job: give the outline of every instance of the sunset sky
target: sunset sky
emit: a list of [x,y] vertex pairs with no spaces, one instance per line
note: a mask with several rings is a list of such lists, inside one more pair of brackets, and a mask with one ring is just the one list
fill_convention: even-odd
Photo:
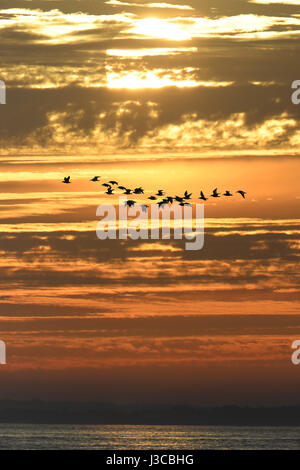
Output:
[[[291,343],[300,337],[299,293],[300,107],[291,103],[291,83],[300,78],[300,0],[201,0],[156,2],[107,0],[13,0],[0,0],[0,77],[7,85],[7,105],[0,105],[1,172],[0,193],[0,338],[7,344],[7,365],[0,367],[0,398],[200,404],[299,404],[300,368],[291,363]],[[205,237],[203,250],[186,252],[183,240],[98,240],[96,210],[100,203],[117,202],[117,197],[105,196],[101,184],[88,181],[95,175],[101,175],[101,182],[114,178],[126,187],[145,187],[144,201],[161,187],[170,195],[191,191],[195,203],[202,189],[208,196],[215,187],[234,192],[234,198],[209,199],[205,204]],[[60,180],[71,174],[71,185],[63,185]],[[235,192],[241,188],[248,192],[245,200]]]

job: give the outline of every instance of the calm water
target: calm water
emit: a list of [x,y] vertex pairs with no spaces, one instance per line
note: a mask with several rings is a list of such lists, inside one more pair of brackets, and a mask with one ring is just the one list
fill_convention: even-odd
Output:
[[122,449],[222,449],[300,449],[300,427],[232,427],[210,426],[158,426],[106,425],[41,425],[19,424],[0,424],[0,449],[109,449],[113,450]]

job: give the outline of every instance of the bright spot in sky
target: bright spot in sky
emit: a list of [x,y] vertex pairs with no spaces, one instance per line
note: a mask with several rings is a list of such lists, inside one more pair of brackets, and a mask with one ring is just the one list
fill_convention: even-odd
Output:
[[187,53],[194,53],[198,51],[196,47],[185,48],[179,47],[181,48],[155,48],[133,49],[109,49],[105,52],[108,55],[127,58],[138,58],[146,56],[154,56],[171,55]]
[[153,38],[157,38],[182,41],[183,40],[188,40],[192,38],[191,34],[186,31],[180,26],[176,24],[164,19],[152,18],[145,19],[139,20],[137,24],[132,28],[130,28],[130,33],[132,33]]
[[177,79],[172,78],[169,76],[160,77],[157,73],[149,71],[143,74],[136,72],[130,72],[122,74],[121,75],[116,73],[111,72],[107,74],[107,84],[108,88],[125,88],[129,89],[152,88],[161,88],[167,86],[188,87],[192,87],[197,86],[197,82],[194,80],[184,80],[178,77]]
[[224,87],[232,85],[232,82],[225,82],[203,81],[196,80],[193,76],[189,76],[186,72],[192,72],[193,68],[187,68],[185,69],[172,70],[170,73],[165,73],[164,69],[157,69],[153,71],[141,72],[136,71],[132,72],[117,73],[108,70],[106,78],[106,86],[109,88],[125,88],[130,89],[153,88],[160,88],[170,86],[175,86],[179,88],[203,86],[214,87]]

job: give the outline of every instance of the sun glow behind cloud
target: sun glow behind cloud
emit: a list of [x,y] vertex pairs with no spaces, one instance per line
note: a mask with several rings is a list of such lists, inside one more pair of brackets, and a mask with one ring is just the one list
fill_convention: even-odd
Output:
[[300,25],[300,21],[295,14],[293,17],[277,17],[252,14],[241,14],[239,15],[216,18],[194,17],[177,17],[168,19],[152,18],[141,19],[139,18],[132,18],[131,25],[126,32],[137,37],[156,38],[177,41],[184,41],[204,37],[216,37],[220,36],[237,39],[247,39],[274,38],[277,36],[290,36],[299,35]]
[[[236,151],[243,138],[243,151],[250,149],[256,153],[264,150],[273,154],[282,150],[294,153],[300,141],[294,118],[287,112],[283,94],[284,78],[276,76],[276,81],[263,66],[243,73],[237,59],[243,60],[243,49],[249,40],[254,42],[265,35],[274,40],[283,35],[300,36],[300,19],[297,15],[275,16],[273,8],[269,16],[250,13],[225,16],[205,15],[195,10],[194,14],[171,11],[161,12],[168,17],[160,18],[157,10],[148,18],[144,17],[150,10],[118,11],[114,8],[124,2],[108,2],[111,6],[110,14],[92,14],[89,10],[67,14],[59,10],[17,9],[0,10],[0,31],[19,42],[19,33],[28,38],[20,47],[20,59],[14,63],[5,63],[0,70],[1,78],[10,82],[10,86],[18,89],[45,90],[45,116],[38,116],[36,129],[29,130],[22,140],[22,152],[38,154],[49,145],[59,153],[68,153],[76,144],[85,154],[105,149],[109,155],[113,146],[138,149],[148,152],[150,145],[163,152],[177,149],[200,150],[205,153],[217,148],[223,152]],[[276,109],[249,126],[247,97],[251,93],[256,94],[260,103],[263,93]],[[219,49],[209,49],[208,42],[203,43],[199,38],[220,38],[228,54],[228,67],[223,67]],[[163,96],[164,88],[175,87],[174,113],[169,112]],[[121,90],[118,109],[126,108],[126,113],[119,115],[113,101],[108,111],[105,99],[113,100],[112,89]],[[155,96],[150,99],[156,105],[148,107],[147,101],[131,99],[132,89],[146,96],[152,89]],[[59,94],[62,87],[67,87],[70,94],[62,113]],[[55,109],[47,112],[47,92],[50,88],[57,97],[51,103]],[[56,44],[64,45],[54,61],[43,61],[49,51],[56,57]],[[257,54],[258,62],[262,60],[260,46],[252,45],[249,54]],[[218,112],[216,102],[220,103],[220,110],[227,108],[217,121],[210,118]],[[89,89],[93,95],[93,104],[90,109],[84,92]],[[235,93],[241,93],[240,85],[248,82],[242,95],[233,106]],[[2,154],[10,147],[13,154],[12,139],[4,142]],[[184,104],[185,96],[190,97],[191,113]],[[272,51],[268,56],[271,64],[277,60]],[[88,115],[95,106],[95,112],[92,119]],[[243,46],[238,45],[243,39],[248,39]],[[45,147],[45,135],[50,137]],[[6,116],[3,128],[9,122]],[[261,143],[262,148],[257,149],[257,143]],[[77,99],[83,100],[76,106]],[[253,114],[261,115],[263,110]],[[16,130],[17,137],[21,130]]]
[[106,52],[107,55],[119,57],[124,58],[139,58],[147,56],[167,56],[185,53],[193,53],[197,52],[197,47],[191,47],[189,48],[155,48],[133,49],[108,49]]
[[135,34],[152,38],[167,39],[175,41],[185,41],[192,38],[192,37],[188,30],[181,25],[171,21],[159,18],[147,18],[143,19],[139,19],[136,23],[129,31],[131,34]]
[[168,73],[162,69],[158,69],[153,71],[142,72],[134,71],[130,72],[118,73],[112,71],[108,71],[107,76],[107,87],[110,88],[123,89],[121,88],[132,89],[151,88],[155,89],[170,86],[174,86],[180,88],[188,87],[207,86],[209,87],[230,86],[232,82],[199,81],[192,78],[183,78],[182,73],[185,69],[172,70],[172,73]]
[[193,10],[195,9],[188,5],[174,4],[162,2],[146,3],[141,3],[127,2],[116,0],[109,0],[105,2],[107,5],[118,6],[127,6],[131,7],[148,8],[153,8],[170,9],[189,10]]
[[270,5],[274,4],[289,5],[293,5],[300,6],[300,0],[248,0],[250,4],[251,3],[260,4]]
[[36,35],[36,39],[30,40],[40,44],[68,44],[89,41],[94,32],[98,37],[99,33],[104,37],[111,38],[110,31],[115,35],[116,30],[120,39],[128,38],[133,39],[149,38],[156,39],[164,39],[172,41],[187,41],[194,38],[209,37],[226,37],[236,39],[249,39],[256,40],[264,37],[273,38],[284,36],[298,36],[300,31],[300,20],[297,15],[289,16],[267,16],[250,13],[224,17],[211,18],[202,16],[171,16],[167,18],[152,17],[146,18],[130,12],[126,12],[104,15],[96,15],[79,12],[66,14],[57,9],[46,11],[30,9],[10,8],[12,9],[0,10],[0,30],[8,28],[16,28],[20,31]]
[[176,41],[183,41],[188,40],[192,38],[190,32],[181,25],[172,21],[167,20],[158,18],[148,18],[144,19],[139,19],[136,23],[136,25],[129,29],[129,33],[154,38],[166,39]]

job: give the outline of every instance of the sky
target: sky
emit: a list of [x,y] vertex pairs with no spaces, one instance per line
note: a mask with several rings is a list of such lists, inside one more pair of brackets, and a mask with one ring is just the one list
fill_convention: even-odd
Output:
[[[299,185],[300,107],[291,103],[291,83],[299,78],[300,0],[168,1],[159,3],[142,1],[50,0],[14,1],[2,0],[0,8],[0,79],[6,82],[6,105],[0,105],[1,176],[0,181],[0,338],[7,344],[7,365],[0,367],[0,398],[128,402],[145,403],[290,405],[299,403],[300,368],[291,363],[291,343],[300,337],[299,298]],[[96,208],[103,203],[117,204],[117,197],[106,196],[100,183],[114,178],[126,187],[145,187],[144,201],[160,187],[172,195],[190,191],[195,204],[202,189],[207,196],[217,186],[222,193],[230,189],[235,197],[206,200],[204,247],[200,251],[186,251],[183,240],[98,240]],[[71,185],[60,183],[65,175],[71,175]],[[242,188],[247,191],[246,200],[235,192]],[[94,175],[102,175],[99,183],[89,182]]]

